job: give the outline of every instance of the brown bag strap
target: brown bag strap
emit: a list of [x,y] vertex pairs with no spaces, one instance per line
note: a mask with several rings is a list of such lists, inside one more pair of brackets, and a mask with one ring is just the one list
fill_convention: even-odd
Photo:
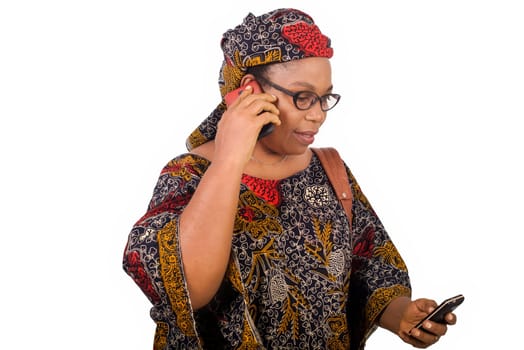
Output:
[[344,163],[336,149],[331,147],[324,147],[320,148],[312,148],[312,151],[317,155],[335,191],[337,196],[343,207],[347,215],[350,227],[352,226],[352,192]]

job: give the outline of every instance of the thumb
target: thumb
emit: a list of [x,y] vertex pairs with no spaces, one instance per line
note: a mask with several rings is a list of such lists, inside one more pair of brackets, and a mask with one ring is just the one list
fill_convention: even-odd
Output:
[[437,304],[435,300],[425,298],[421,298],[414,301],[418,309],[422,312],[429,313],[433,311],[437,306]]

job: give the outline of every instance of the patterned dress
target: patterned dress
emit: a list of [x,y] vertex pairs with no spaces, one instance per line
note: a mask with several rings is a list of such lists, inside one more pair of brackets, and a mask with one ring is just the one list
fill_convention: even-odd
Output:
[[209,164],[207,160],[196,155],[184,154],[170,161],[161,173],[146,213],[132,228],[124,254],[124,268],[152,302],[151,316],[157,325],[154,341],[154,350],[191,349],[363,349],[368,336],[375,330],[377,317],[393,298],[411,294],[407,268],[385,230],[347,167],[353,194],[353,223],[350,230],[344,210],[337,199],[318,158],[314,154],[307,168],[287,178],[279,180],[267,180],[243,175],[232,241],[232,255],[222,286],[211,302],[199,311],[192,311],[182,266],[178,233],[178,218],[191,198]]

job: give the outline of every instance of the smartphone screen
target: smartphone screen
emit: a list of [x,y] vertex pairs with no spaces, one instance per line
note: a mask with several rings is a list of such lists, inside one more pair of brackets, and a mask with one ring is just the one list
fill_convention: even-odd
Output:
[[443,301],[433,312],[428,315],[417,324],[414,328],[420,328],[425,321],[428,320],[439,323],[445,323],[445,315],[450,312],[456,309],[465,299],[463,295],[459,293],[459,295],[449,298]]

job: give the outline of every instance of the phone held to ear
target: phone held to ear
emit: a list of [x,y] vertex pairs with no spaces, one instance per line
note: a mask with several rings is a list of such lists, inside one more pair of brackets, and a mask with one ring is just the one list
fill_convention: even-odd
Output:
[[[251,86],[253,90],[253,94],[259,93],[263,92],[260,86],[256,81],[250,81],[246,86],[242,86],[226,94],[224,97],[225,102],[228,107],[236,100],[247,86]],[[272,132],[274,128],[274,124],[270,123],[263,126],[259,134],[258,139],[268,135]]]
[[453,311],[464,301],[465,297],[461,294],[450,298],[443,301],[437,308],[418,323],[414,328],[421,328],[423,323],[428,320],[439,323],[446,323],[445,319],[445,315]]

